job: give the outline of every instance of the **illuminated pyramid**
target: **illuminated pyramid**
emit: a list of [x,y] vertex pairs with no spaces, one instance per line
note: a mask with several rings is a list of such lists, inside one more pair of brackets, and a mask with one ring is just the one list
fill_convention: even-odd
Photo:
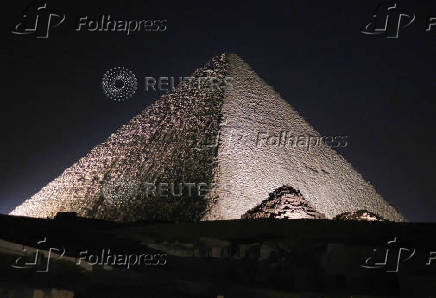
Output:
[[[241,58],[233,54],[222,54],[194,72],[193,77],[213,78],[220,82],[226,81],[227,85],[218,88],[205,83],[200,86],[182,83],[173,91],[165,95],[126,124],[36,194],[15,209],[11,214],[35,217],[54,217],[58,211],[72,211],[81,216],[121,221],[131,221],[144,219],[157,220],[197,220],[236,219],[265,200],[269,194],[286,185],[298,190],[316,211],[330,219],[344,212],[367,210],[389,220],[402,221],[403,217],[380,196],[345,159],[320,140],[320,135],[285,101],[252,70]],[[302,137],[311,147],[298,145],[298,137]]]

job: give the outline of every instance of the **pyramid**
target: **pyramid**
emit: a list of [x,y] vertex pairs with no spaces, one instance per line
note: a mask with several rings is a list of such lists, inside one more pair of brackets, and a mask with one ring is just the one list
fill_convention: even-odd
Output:
[[241,218],[246,219],[272,218],[277,219],[325,219],[324,215],[316,211],[314,207],[309,202],[305,200],[299,192],[291,187],[287,186],[283,186],[270,194],[268,199],[264,200],[262,203],[241,216]]
[[221,54],[193,73],[194,78],[213,78],[230,83],[220,88],[212,88],[204,82],[196,87],[182,82],[172,91],[160,97],[155,103],[144,110],[42,189],[11,212],[12,215],[53,218],[60,211],[76,212],[80,216],[119,221],[154,220],[185,221],[231,219],[238,219],[249,210],[257,206],[276,190],[286,185],[298,190],[316,211],[330,218],[346,212],[367,210],[392,221],[404,221],[403,217],[380,196],[376,191],[343,157],[322,141],[309,148],[291,145],[296,143],[292,138],[299,136],[312,137],[312,141],[322,137],[303,118],[250,68],[241,58],[234,54]]

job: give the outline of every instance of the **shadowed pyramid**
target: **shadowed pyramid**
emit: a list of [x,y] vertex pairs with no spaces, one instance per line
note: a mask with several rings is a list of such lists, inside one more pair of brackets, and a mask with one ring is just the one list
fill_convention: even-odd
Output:
[[275,190],[272,194],[270,194],[268,199],[264,200],[261,204],[250,210],[247,213],[243,214],[241,218],[246,219],[271,218],[278,219],[325,219],[324,215],[316,211],[310,203],[306,201],[298,191],[289,186],[285,186]]
[[[321,136],[243,61],[235,54],[222,54],[194,72],[193,77],[217,78],[221,82],[230,77],[232,83],[223,88],[209,88],[204,81],[200,89],[189,84],[179,84],[175,91],[166,94],[125,125],[36,194],[15,209],[11,214],[38,217],[54,217],[58,211],[75,211],[81,216],[123,221],[146,219],[175,220],[197,220],[236,219],[268,198],[268,194],[285,185],[293,186],[319,212],[330,218],[342,213],[364,209],[376,213],[389,220],[402,221],[402,216],[378,195],[374,188],[368,183],[336,152],[319,140],[311,149],[290,145],[293,137],[302,136],[318,141]],[[156,189],[165,190],[156,194]]]

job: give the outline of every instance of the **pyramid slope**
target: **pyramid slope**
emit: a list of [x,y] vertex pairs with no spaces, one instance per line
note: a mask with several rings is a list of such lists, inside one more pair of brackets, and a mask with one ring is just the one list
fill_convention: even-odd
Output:
[[[262,202],[276,189],[288,184],[296,189],[320,212],[331,218],[341,213],[365,209],[391,220],[402,221],[402,216],[379,196],[374,188],[361,177],[341,156],[324,144],[315,147],[308,151],[270,146],[260,146],[256,143],[259,132],[276,133],[284,130],[295,135],[319,135],[303,118],[252,70],[244,61],[234,54],[224,54],[214,58],[205,66],[195,71],[192,77],[232,77],[232,88],[221,90],[206,88],[197,89],[181,84],[173,92],[166,94],[99,145],[40,191],[15,209],[11,214],[38,217],[52,217],[59,211],[75,211],[81,216],[123,221],[144,219],[191,220],[235,219]],[[145,196],[144,184],[170,183],[185,183],[214,185],[205,196],[186,196],[181,199],[170,198],[166,199]],[[211,139],[219,135],[218,146],[209,146],[204,150],[198,150],[198,144]]]
[[205,217],[209,219],[239,218],[245,211],[258,205],[274,190],[285,185],[290,185],[299,191],[320,212],[331,218],[341,213],[363,209],[371,211],[391,220],[402,221],[403,217],[379,195],[373,187],[340,155],[322,142],[309,150],[301,150],[291,147],[267,146],[258,141],[259,133],[270,135],[275,134],[279,136],[281,132],[287,132],[289,136],[320,136],[318,132],[308,123],[240,58],[236,55],[228,55],[229,75],[233,79],[233,88],[226,89],[222,111],[224,120],[221,124],[220,132],[224,137],[218,150],[218,182],[232,184],[233,194],[219,200]]
[[[152,105],[136,116],[114,133],[103,143],[98,145],[89,153],[9,214],[36,217],[54,217],[58,211],[75,211],[81,216],[121,221],[131,221],[143,219],[178,220],[199,220],[207,205],[207,198],[197,197],[176,200],[173,198],[161,199],[151,195],[151,191],[144,198],[145,184],[172,183],[212,183],[216,156],[216,147],[209,150],[197,150],[198,144],[203,142],[205,136],[216,136],[218,132],[218,122],[224,93],[216,89],[206,88],[197,89],[187,84],[179,84],[174,91],[164,95]],[[205,66],[196,70],[191,77],[203,77],[207,76],[221,78],[225,72],[225,56],[221,55],[213,59]]]

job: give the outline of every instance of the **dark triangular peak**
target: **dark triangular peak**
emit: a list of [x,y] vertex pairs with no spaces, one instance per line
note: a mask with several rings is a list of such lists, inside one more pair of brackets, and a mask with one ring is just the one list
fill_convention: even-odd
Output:
[[299,191],[290,186],[285,185],[285,186],[280,187],[270,194],[268,199],[265,200],[259,205],[250,210],[241,217],[247,219],[271,218],[280,219],[322,219],[326,218],[324,214],[318,212],[302,195]]
[[378,215],[367,210],[357,210],[359,211],[350,212],[346,212],[338,215],[333,219],[338,220],[345,220],[364,221],[385,221],[387,220]]

